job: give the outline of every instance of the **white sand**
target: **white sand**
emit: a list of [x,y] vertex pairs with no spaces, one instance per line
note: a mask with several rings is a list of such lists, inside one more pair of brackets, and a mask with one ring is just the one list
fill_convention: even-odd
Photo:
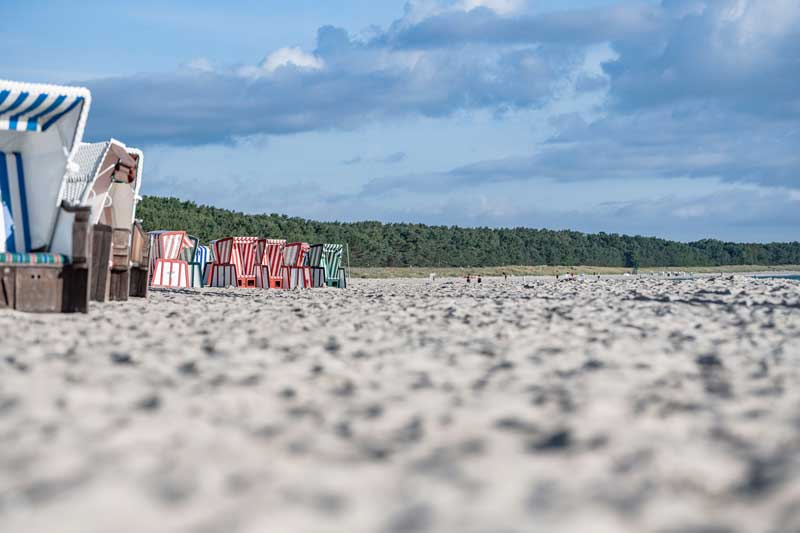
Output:
[[554,282],[489,280],[468,286],[461,280],[354,281],[349,290],[153,292],[148,301],[94,306],[88,316],[39,316],[0,311],[0,525],[2,533],[199,532],[433,532],[800,531],[800,283],[737,278],[684,281],[641,279]]

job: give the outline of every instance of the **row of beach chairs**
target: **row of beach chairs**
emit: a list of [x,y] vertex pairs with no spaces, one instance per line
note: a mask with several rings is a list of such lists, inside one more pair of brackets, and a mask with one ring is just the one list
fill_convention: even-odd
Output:
[[135,216],[142,176],[143,153],[114,139],[99,143],[82,143],[92,96],[86,88],[0,81],[0,307],[32,312],[87,312],[89,301],[127,300],[129,296],[146,297],[149,277],[149,240]]
[[207,246],[200,245],[198,239],[182,231],[156,231],[150,233],[151,264],[151,287],[168,288],[221,287],[288,289],[328,287],[347,288],[347,271],[342,261],[346,246],[340,244],[328,244],[288,243],[284,240],[253,237],[230,237],[213,241]]

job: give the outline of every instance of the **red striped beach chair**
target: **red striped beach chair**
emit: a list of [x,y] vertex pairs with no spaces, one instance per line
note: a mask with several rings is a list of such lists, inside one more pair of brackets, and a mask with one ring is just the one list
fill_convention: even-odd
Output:
[[284,252],[283,283],[285,289],[306,288],[312,288],[311,269],[306,263],[306,256],[310,247],[308,243],[298,243],[287,244]]
[[237,267],[237,285],[242,288],[256,288],[256,281],[255,268],[257,256],[257,244],[260,239],[256,237],[234,237],[232,260]]
[[154,233],[157,253],[153,263],[151,282],[151,287],[164,288],[187,288],[191,287],[188,262],[181,258],[181,254],[184,248],[192,245],[185,231],[162,231]]
[[257,244],[255,272],[256,280],[256,287],[261,288],[283,288],[283,279],[284,253],[286,245],[286,241],[281,239],[259,239]]
[[218,287],[225,288],[238,286],[238,271],[234,259],[234,242],[233,238],[224,238],[212,242],[212,247],[214,259],[212,263],[207,266],[207,285],[211,287]]
[[215,262],[208,266],[212,271],[210,275],[210,285],[217,287],[228,287],[233,286],[243,288],[256,288],[256,282],[255,268],[257,252],[258,237],[230,237],[214,241]]

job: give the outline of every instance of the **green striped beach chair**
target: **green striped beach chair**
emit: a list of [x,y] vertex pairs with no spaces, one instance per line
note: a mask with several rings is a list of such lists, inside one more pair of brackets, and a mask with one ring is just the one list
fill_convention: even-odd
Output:
[[63,200],[65,180],[80,170],[73,157],[81,141],[92,97],[87,89],[50,85],[21,83],[0,80],[0,306],[30,312],[88,312],[91,259],[91,237],[90,206],[72,203]]
[[206,248],[201,246],[197,237],[189,235],[188,240],[192,243],[190,247],[185,247],[181,253],[181,259],[187,262],[189,266],[189,275],[190,287],[195,288],[203,288],[204,282],[205,259],[198,256],[205,256]]
[[318,287],[327,286],[341,288],[346,288],[346,272],[342,265],[342,260],[344,248],[343,244],[317,244],[312,246],[309,251],[308,258],[309,265],[312,269],[312,287]]

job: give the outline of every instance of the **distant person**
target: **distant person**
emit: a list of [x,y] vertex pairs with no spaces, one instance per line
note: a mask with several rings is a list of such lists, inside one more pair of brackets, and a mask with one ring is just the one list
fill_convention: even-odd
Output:
[[478,284],[482,283],[482,280],[480,274],[477,278],[477,283],[480,283]]
[[466,277],[466,282],[469,283],[471,282],[471,278],[469,274]]
[[502,274],[503,276],[505,281],[507,281],[507,275],[504,271]]

